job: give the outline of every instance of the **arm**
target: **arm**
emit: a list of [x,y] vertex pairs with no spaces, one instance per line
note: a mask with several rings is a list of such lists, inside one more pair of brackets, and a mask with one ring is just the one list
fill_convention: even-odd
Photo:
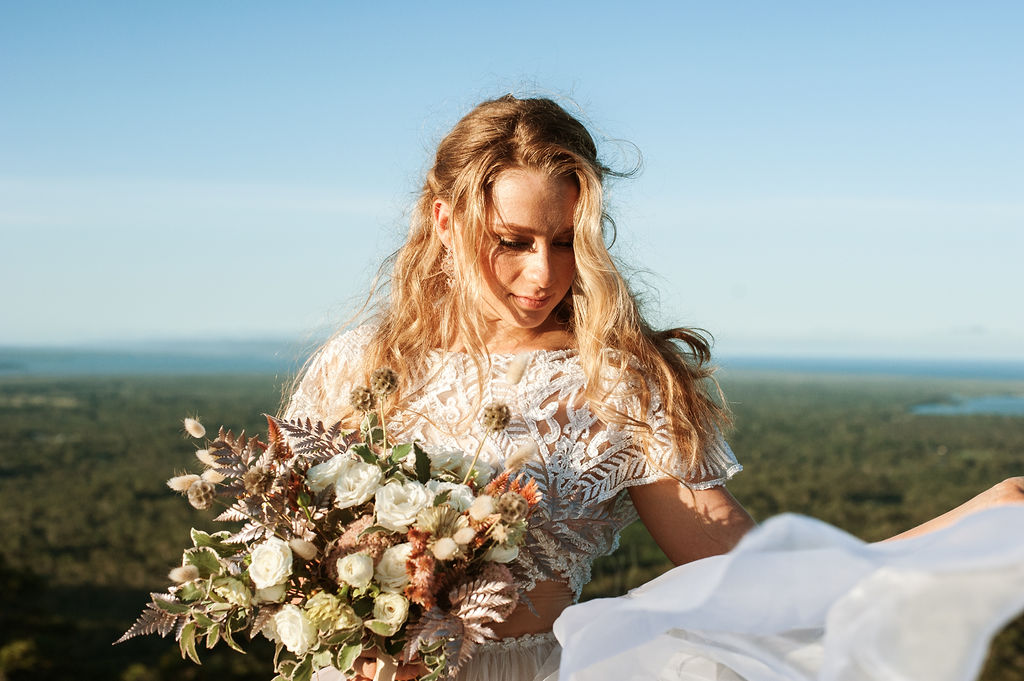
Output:
[[922,535],[948,526],[971,513],[988,508],[1009,504],[1019,504],[1024,503],[1024,476],[1007,479],[997,484],[957,507],[924,523],[883,541],[898,540]]
[[725,553],[732,549],[747,532],[755,526],[753,519],[732,495],[722,485],[703,490],[691,490],[675,480],[666,479],[629,488],[631,498],[640,518],[656,542],[670,560],[677,565],[714,555]]

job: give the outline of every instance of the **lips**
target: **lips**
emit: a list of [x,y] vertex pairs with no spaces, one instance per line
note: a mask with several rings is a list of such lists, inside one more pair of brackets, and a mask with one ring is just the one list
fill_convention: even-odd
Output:
[[542,309],[545,307],[550,299],[550,296],[539,297],[528,297],[514,295],[512,296],[517,304],[525,309],[537,310]]

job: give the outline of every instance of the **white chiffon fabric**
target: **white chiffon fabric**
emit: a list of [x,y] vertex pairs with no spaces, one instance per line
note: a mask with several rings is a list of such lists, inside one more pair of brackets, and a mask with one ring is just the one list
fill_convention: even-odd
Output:
[[566,609],[553,628],[562,645],[560,681],[966,681],[977,678],[993,634],[1024,609],[1024,509],[1023,505],[991,509],[966,517],[953,526],[920,537],[869,545],[823,522],[788,514],[771,519],[747,536],[731,553],[686,564],[619,598],[589,601]]

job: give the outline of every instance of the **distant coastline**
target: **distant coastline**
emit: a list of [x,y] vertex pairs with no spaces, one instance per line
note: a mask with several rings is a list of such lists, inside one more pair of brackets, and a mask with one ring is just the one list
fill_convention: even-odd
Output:
[[[19,376],[50,376],[156,375],[179,374],[205,375],[220,374],[265,374],[288,375],[298,372],[312,346],[302,349],[295,342],[249,341],[244,342],[167,343],[107,348],[0,347],[0,378]],[[1024,361],[851,358],[814,358],[729,355],[716,359],[726,375],[731,372],[779,372],[783,373],[896,376],[1017,381],[1024,380]]]

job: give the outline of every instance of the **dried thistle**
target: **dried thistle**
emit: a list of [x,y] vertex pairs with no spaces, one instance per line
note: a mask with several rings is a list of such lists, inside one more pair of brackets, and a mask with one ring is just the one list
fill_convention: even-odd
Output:
[[350,394],[350,403],[353,408],[360,412],[366,413],[371,411],[375,406],[374,393],[367,387],[361,386],[352,390]]
[[211,507],[214,499],[215,491],[215,486],[211,483],[205,480],[200,479],[192,484],[188,489],[187,496],[190,505],[199,510],[205,510]]
[[372,372],[370,378],[370,389],[374,395],[387,396],[394,392],[398,386],[398,377],[395,371],[387,367],[381,367]]
[[506,404],[496,403],[489,406],[484,409],[481,422],[486,432],[491,433],[499,432],[506,429],[511,419],[511,411]]
[[529,509],[529,505],[526,499],[518,493],[513,491],[509,491],[501,495],[497,500],[495,504],[495,511],[501,515],[502,522],[510,524],[525,518]]
[[274,476],[270,469],[264,466],[257,466],[247,471],[242,477],[244,488],[247,494],[251,496],[260,496],[264,495],[270,491],[274,482]]

